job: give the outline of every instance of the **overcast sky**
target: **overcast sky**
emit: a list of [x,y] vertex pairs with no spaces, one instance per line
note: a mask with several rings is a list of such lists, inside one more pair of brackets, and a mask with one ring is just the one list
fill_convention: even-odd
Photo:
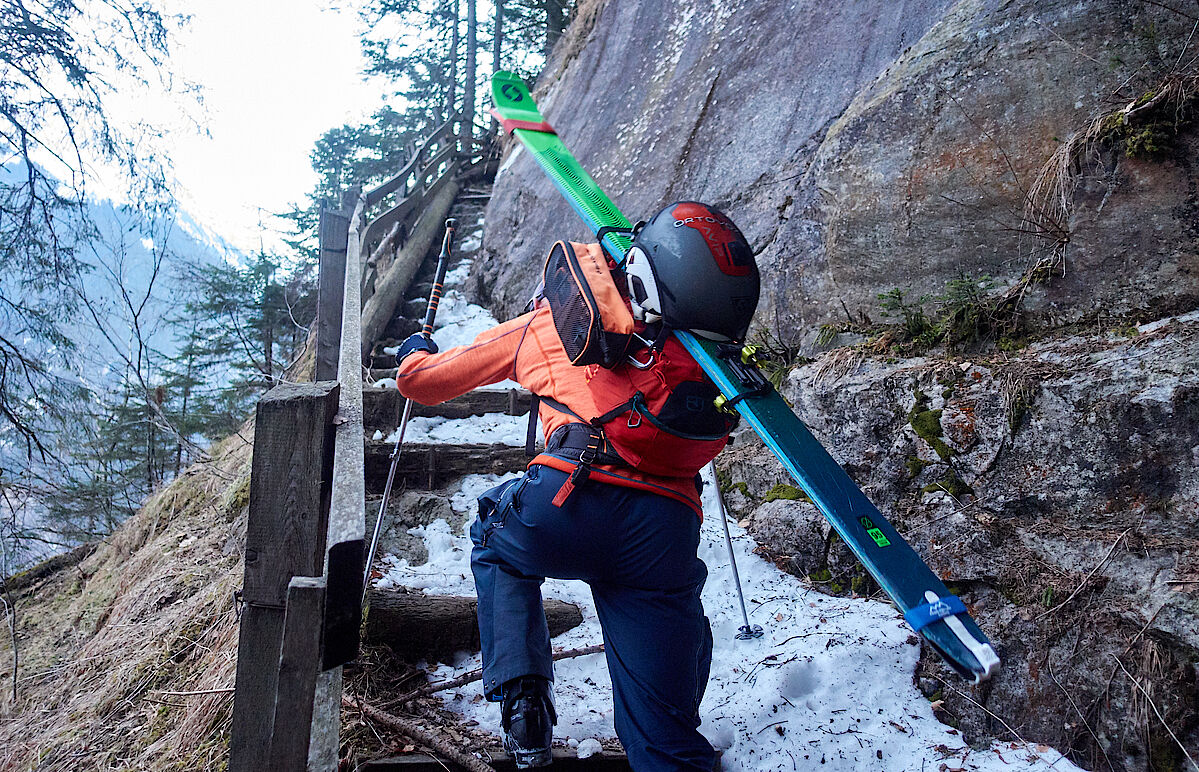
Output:
[[330,3],[317,0],[206,0],[183,3],[193,15],[190,25],[180,33],[170,64],[173,73],[203,86],[204,106],[198,113],[211,136],[203,136],[180,123],[170,144],[182,205],[200,221],[242,250],[258,250],[259,207],[268,212],[285,211],[292,202],[300,202],[316,182],[308,157],[314,142],[326,129],[365,117],[382,104],[385,89],[381,83],[365,84],[360,74],[363,65],[358,38],[360,22],[352,10],[329,10]]

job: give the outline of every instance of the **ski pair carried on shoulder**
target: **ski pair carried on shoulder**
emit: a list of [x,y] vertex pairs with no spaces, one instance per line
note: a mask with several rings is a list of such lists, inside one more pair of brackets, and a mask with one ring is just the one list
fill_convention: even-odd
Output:
[[[737,410],[779,460],[876,581],[902,611],[909,624],[927,640],[958,673],[977,683],[994,675],[1000,660],[960,599],[953,595],[815,438],[760,371],[754,349],[742,343],[721,343],[680,330],[672,332],[722,393],[724,407]],[[514,135],[535,159],[614,260],[621,266],[631,246],[631,223],[585,171],[541,115],[523,80],[511,73],[498,71],[492,78],[493,111],[507,132]]]

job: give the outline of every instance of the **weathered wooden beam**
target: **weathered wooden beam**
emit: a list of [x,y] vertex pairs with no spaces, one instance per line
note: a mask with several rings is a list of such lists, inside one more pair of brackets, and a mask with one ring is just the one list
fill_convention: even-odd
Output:
[[349,219],[346,213],[328,210],[322,207],[319,217],[319,264],[316,362],[315,381],[336,380],[340,346]]
[[[397,466],[396,486],[405,485],[410,488],[434,489],[452,480],[468,474],[502,474],[521,471],[527,466],[529,460],[522,447],[499,444],[420,444],[404,442]],[[389,467],[392,444],[381,440],[365,440],[365,475],[368,491],[372,493],[382,492]]]
[[[495,390],[479,389],[435,406],[413,404],[413,416],[440,417],[456,419],[492,413],[501,413],[509,415],[523,415],[528,413],[531,396],[527,391],[517,389]],[[403,411],[404,399],[396,389],[367,387],[363,391],[363,421],[366,431],[381,430],[389,432],[398,426]]]
[[[567,749],[552,749],[553,762],[549,768],[557,772],[628,772],[631,768],[624,754],[602,752],[584,759],[578,758],[575,751]],[[461,772],[464,768],[449,760],[422,753],[370,761],[359,767],[364,772],[447,772]],[[517,769],[514,760],[503,751],[490,751],[488,763],[498,772],[507,772]]]
[[229,772],[255,772],[267,768],[271,733],[274,715],[273,706],[277,687],[279,657],[284,625],[284,609],[247,605],[240,616],[233,719],[230,742]]
[[332,476],[334,419],[338,406],[339,384],[326,381],[314,383],[283,383],[270,390],[258,403],[251,473],[243,596],[247,603],[283,607],[291,577],[321,575],[325,558],[327,514]]
[[336,667],[355,658],[358,650],[365,557],[365,485],[363,477],[363,445],[357,439],[363,435],[363,407],[361,355],[362,328],[360,318],[361,222],[363,205],[358,198],[350,224],[344,285],[345,313],[340,344],[338,379],[341,386],[337,413],[336,448],[332,471],[333,489],[329,511],[324,572],[328,584],[323,643],[324,658],[323,669]]
[[436,190],[430,190],[423,211],[413,227],[411,235],[405,245],[398,253],[389,270],[376,281],[375,292],[362,308],[362,352],[365,357],[390,320],[403,293],[411,282],[430,249],[442,234],[444,223],[458,189],[458,184],[453,174],[449,174],[433,186]]
[[325,607],[325,580],[319,577],[294,577],[289,584],[281,649],[278,664],[278,679],[270,740],[269,768],[283,772],[303,772],[307,767],[317,678],[321,662],[321,630]]
[[327,517],[332,473],[333,445],[333,422],[340,390],[335,382],[278,385],[264,396],[258,403],[252,464],[243,596],[247,606],[241,620],[230,752],[230,772],[265,769],[269,751],[288,586],[293,576],[320,576],[325,558]]
[[[449,660],[455,652],[480,650],[480,641],[477,620],[477,600],[473,597],[427,595],[406,589],[376,589],[371,591],[365,634],[369,642],[387,644],[402,659],[413,662],[423,659]],[[546,600],[544,607],[551,637],[572,629],[583,622],[578,606],[558,600]]]
[[413,154],[408,164],[395,175],[373,189],[365,193],[363,197],[367,208],[373,207],[384,198],[402,187],[406,183],[407,179],[415,170],[428,149],[435,143],[441,142],[454,134],[454,124],[460,120],[460,116],[455,115],[426,138]]

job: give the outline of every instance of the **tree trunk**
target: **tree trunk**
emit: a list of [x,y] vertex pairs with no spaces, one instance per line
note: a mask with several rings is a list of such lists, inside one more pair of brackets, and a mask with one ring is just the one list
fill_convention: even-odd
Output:
[[[504,0],[495,0],[495,7],[494,28],[492,54],[492,75],[502,69],[502,55],[504,8]],[[497,119],[493,116],[491,123],[491,134],[499,134],[499,125]]]
[[[456,652],[465,650],[476,651],[481,648],[477,620],[477,601],[473,597],[439,596],[426,595],[405,588],[383,590],[371,589],[365,634],[367,642],[387,644],[402,659],[413,662],[423,659],[447,660]],[[543,603],[551,637],[569,630],[582,623],[582,616],[577,606],[557,600],[548,600]]]
[[447,95],[445,115],[446,121],[450,120],[456,111],[458,73],[457,69],[459,40],[459,0],[453,0],[451,22],[452,26],[451,45],[449,56],[449,82],[447,88]]
[[469,152],[468,140],[473,136],[473,122],[475,111],[475,93],[477,46],[477,15],[476,0],[466,0],[467,12],[466,70],[465,74],[463,108],[462,139],[464,152]]
[[567,0],[544,0],[544,5],[546,16],[546,30],[544,55],[548,63],[554,46],[561,37],[565,29],[568,17],[568,5]]

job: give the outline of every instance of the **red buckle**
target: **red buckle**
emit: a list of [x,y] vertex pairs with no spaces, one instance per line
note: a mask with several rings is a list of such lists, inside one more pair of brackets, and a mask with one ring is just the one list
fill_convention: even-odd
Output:
[[557,133],[548,122],[535,122],[516,119],[504,119],[493,107],[489,112],[500,123],[503,128],[505,133],[510,135],[516,129],[532,130],[555,135]]

